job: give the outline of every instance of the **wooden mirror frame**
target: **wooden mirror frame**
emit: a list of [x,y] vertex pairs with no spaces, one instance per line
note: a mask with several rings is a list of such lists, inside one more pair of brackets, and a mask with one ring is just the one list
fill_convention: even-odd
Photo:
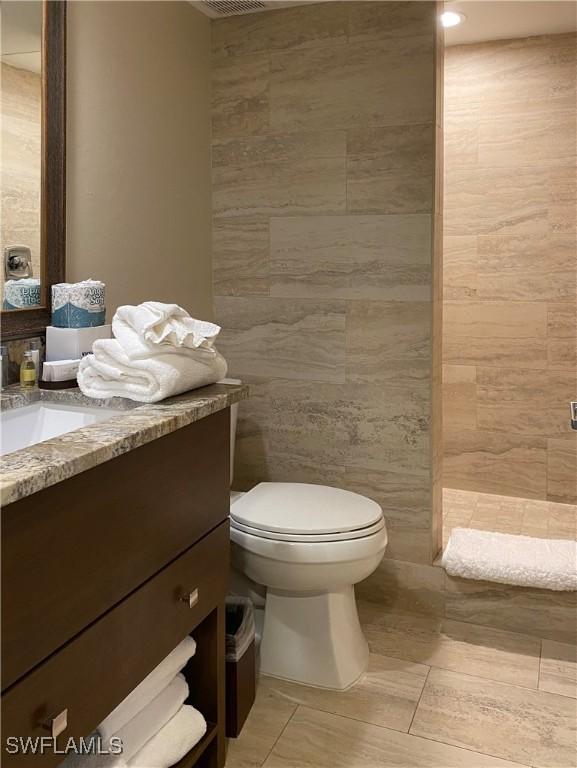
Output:
[[41,306],[23,310],[3,311],[1,315],[1,338],[5,340],[43,335],[51,320],[51,287],[54,283],[63,282],[65,278],[66,212],[65,146],[66,142],[66,0],[44,0],[42,38],[42,65],[43,83],[42,106],[41,235]]

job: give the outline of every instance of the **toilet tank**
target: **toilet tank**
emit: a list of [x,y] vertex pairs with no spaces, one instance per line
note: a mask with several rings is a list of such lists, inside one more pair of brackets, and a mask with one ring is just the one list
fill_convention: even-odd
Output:
[[[239,404],[235,403],[230,408],[230,416],[231,420],[230,429],[230,486],[232,487],[234,472],[234,464],[235,448],[236,432]],[[241,385],[242,381],[238,379],[231,379],[227,378],[222,380],[218,383],[236,385]]]

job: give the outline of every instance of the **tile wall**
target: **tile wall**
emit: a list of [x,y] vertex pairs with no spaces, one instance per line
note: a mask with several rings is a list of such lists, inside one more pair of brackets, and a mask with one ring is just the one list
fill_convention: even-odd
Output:
[[577,434],[570,431],[569,402],[577,398],[577,134],[576,130],[577,36],[570,34],[447,48],[445,58],[444,322],[444,483],[447,487],[570,503],[577,503]]
[[440,245],[440,167],[435,155],[441,129],[437,95],[443,48],[436,39],[436,6],[430,2],[329,2],[223,19],[213,24],[213,258],[216,317],[224,328],[219,347],[230,363],[230,373],[251,384],[251,397],[240,410],[235,487],[243,489],[265,480],[314,482],[347,488],[373,497],[383,506],[391,536],[387,557],[410,564],[431,562],[438,546],[439,450],[435,451],[440,429],[440,405],[436,409],[437,428],[431,414],[433,381],[440,382],[440,348],[433,350],[433,322],[440,323],[440,251],[433,270],[435,245]]

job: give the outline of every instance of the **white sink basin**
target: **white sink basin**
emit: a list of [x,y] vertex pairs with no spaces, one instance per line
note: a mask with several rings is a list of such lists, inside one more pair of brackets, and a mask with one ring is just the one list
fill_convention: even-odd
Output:
[[119,411],[102,407],[95,407],[44,402],[38,402],[30,405],[16,408],[2,412],[0,420],[0,456],[61,435],[97,422],[103,421],[119,413]]

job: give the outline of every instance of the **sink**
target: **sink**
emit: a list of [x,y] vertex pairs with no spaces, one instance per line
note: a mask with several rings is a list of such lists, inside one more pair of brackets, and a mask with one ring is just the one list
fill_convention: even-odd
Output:
[[117,415],[120,411],[108,408],[45,402],[37,402],[32,404],[12,409],[2,412],[0,422],[0,456],[61,435],[92,424],[103,421]]

